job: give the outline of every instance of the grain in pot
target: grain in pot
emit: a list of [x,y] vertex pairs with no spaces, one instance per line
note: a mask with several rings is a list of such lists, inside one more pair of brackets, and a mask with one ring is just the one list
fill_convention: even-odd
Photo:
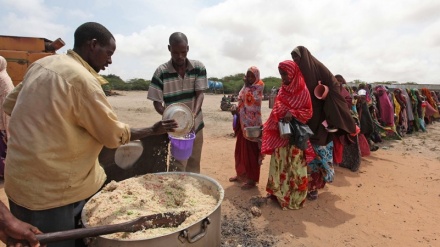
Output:
[[177,227],[146,229],[133,233],[117,233],[106,235],[106,237],[114,239],[131,239],[129,240],[152,238],[169,234],[186,228],[208,216],[215,208],[218,202],[212,195],[203,193],[203,189],[201,184],[196,178],[182,174],[155,174],[148,174],[124,180],[119,182],[112,181],[103,188],[99,194],[88,201],[84,208],[86,213],[84,221],[90,226],[97,226],[121,223],[136,219],[143,216],[151,215],[161,213],[178,213],[186,210],[190,215],[181,225]]

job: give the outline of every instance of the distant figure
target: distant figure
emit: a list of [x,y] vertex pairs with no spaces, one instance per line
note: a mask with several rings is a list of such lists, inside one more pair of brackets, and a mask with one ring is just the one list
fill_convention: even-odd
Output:
[[178,32],[174,32],[169,38],[169,42],[168,49],[171,55],[171,60],[159,66],[154,73],[148,92],[148,99],[152,100],[155,109],[161,116],[166,107],[174,103],[178,102],[186,104],[192,110],[195,120],[195,124],[193,130],[196,134],[194,142],[192,154],[188,160],[175,160],[170,163],[169,171],[185,171],[189,172],[200,173],[200,164],[203,141],[203,130],[204,126],[202,110],[202,105],[204,98],[204,92],[208,87],[207,73],[204,64],[197,60],[190,60],[186,57],[189,50],[188,40],[185,34]]
[[4,175],[5,161],[7,150],[7,142],[9,133],[8,132],[9,116],[4,112],[3,108],[3,104],[7,95],[13,90],[14,86],[10,77],[7,72],[7,62],[4,57],[0,56],[0,178],[3,178]]
[[387,93],[388,90],[384,87],[384,86],[380,85],[375,87],[376,96],[379,107],[379,109],[380,123],[384,126],[394,126],[394,108],[391,102]]

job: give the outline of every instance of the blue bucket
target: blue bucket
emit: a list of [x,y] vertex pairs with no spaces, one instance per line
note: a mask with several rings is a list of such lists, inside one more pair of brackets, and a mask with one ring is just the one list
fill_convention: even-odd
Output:
[[178,160],[188,160],[192,153],[195,136],[195,134],[193,133],[188,133],[185,137],[177,138],[172,136],[168,136],[170,137],[171,147],[171,153],[174,158]]

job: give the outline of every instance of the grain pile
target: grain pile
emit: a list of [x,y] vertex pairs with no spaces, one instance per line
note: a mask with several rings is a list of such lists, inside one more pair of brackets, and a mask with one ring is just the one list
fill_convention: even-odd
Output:
[[215,208],[218,202],[212,195],[204,194],[201,183],[195,178],[184,174],[174,174],[162,175],[148,174],[142,176],[128,179],[118,182],[112,181],[102,189],[99,195],[95,196],[85,205],[84,209],[86,213],[85,220],[88,226],[95,226],[115,224],[129,221],[143,216],[169,212],[175,213],[186,211],[192,214],[178,227],[146,229],[133,233],[115,233],[106,236],[115,239],[142,239],[158,237],[172,233],[176,231],[184,229],[208,216]]

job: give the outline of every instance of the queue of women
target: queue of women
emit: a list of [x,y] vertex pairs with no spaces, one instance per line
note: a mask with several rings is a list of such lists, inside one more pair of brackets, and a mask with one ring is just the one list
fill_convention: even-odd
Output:
[[[253,189],[260,180],[260,166],[264,157],[270,155],[269,174],[266,189],[269,197],[277,201],[282,209],[297,209],[302,208],[306,200],[316,200],[320,189],[333,181],[335,175],[334,166],[337,165],[354,171],[358,170],[363,156],[368,156],[371,151],[375,151],[379,148],[375,143],[381,142],[385,138],[394,138],[399,139],[406,134],[415,131],[426,131],[426,124],[430,124],[434,119],[440,117],[438,109],[440,105],[438,95],[426,89],[422,89],[421,93],[416,89],[398,89],[391,90],[382,85],[374,86],[361,84],[356,87],[348,87],[342,75],[333,75],[328,68],[311,54],[307,48],[298,45],[291,53],[292,59],[281,62],[278,67],[282,83],[274,102],[272,110],[267,120],[263,123],[261,113],[264,85],[257,67],[253,66],[248,69],[244,78],[244,85],[238,96],[238,105],[231,110],[235,120],[234,131],[236,136],[235,159],[236,176],[230,177],[229,182],[242,182],[242,189]],[[289,123],[293,120],[305,124],[313,131],[313,135],[308,139],[306,148],[300,148],[288,138],[280,135],[279,122]],[[258,138],[247,136],[246,127],[262,126],[262,135]],[[318,85],[326,90],[318,93],[314,92]]]

